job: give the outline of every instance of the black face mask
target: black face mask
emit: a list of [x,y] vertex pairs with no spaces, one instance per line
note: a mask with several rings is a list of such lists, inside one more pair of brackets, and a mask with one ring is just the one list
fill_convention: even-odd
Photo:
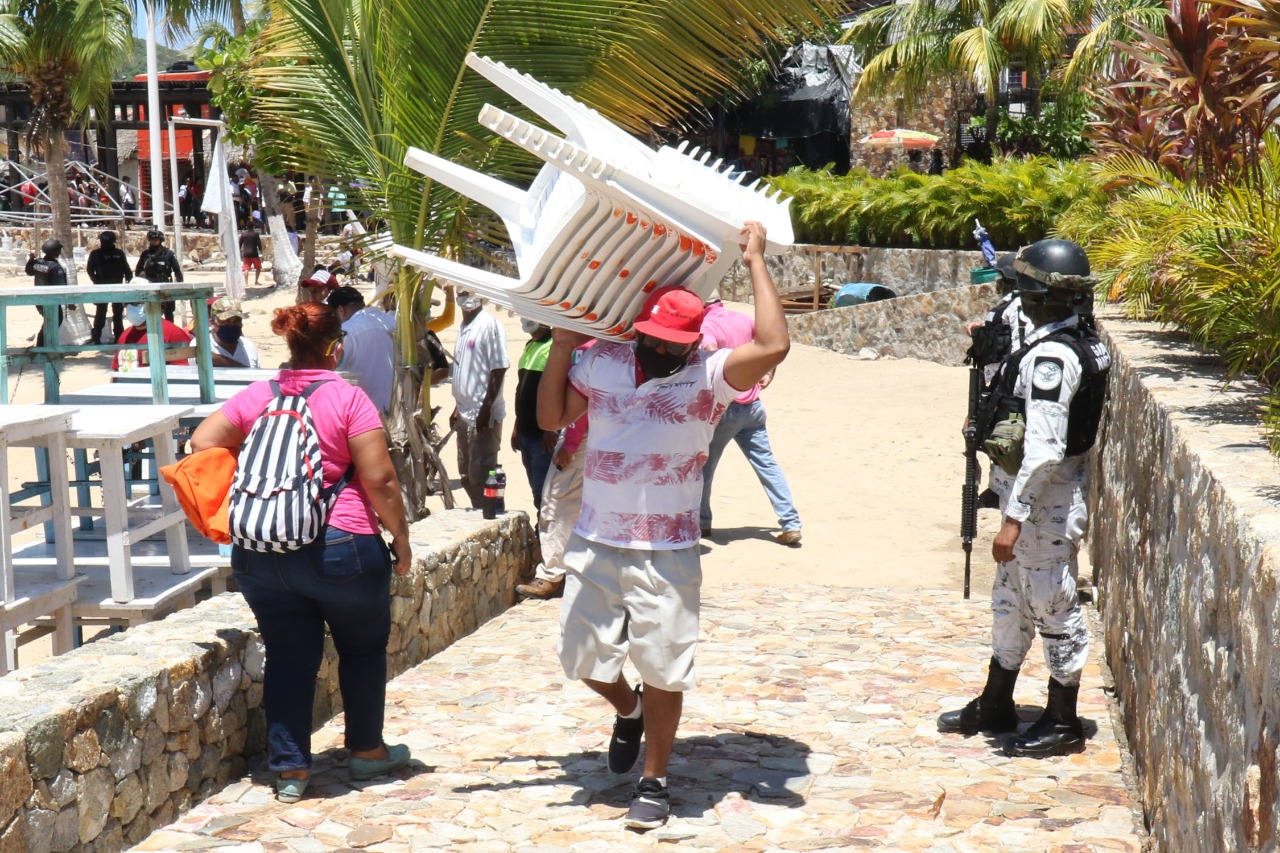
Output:
[[230,325],[221,325],[217,327],[215,334],[217,338],[224,344],[229,347],[235,347],[238,343],[242,335],[242,327]]
[[686,353],[673,355],[656,349],[637,345],[634,349],[637,361],[648,378],[665,378],[671,376],[685,366],[691,353]]

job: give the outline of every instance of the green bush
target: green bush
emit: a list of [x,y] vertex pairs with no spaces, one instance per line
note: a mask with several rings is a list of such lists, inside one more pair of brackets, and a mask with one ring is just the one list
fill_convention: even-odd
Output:
[[1174,324],[1185,330],[1196,343],[1220,355],[1233,378],[1249,373],[1273,389],[1267,420],[1272,432],[1272,450],[1280,452],[1280,203],[1280,140],[1274,132],[1267,134],[1256,171],[1248,182],[1238,181],[1215,187],[1199,187],[1135,155],[1115,155],[1093,165],[1094,177],[1100,185],[1123,187],[1107,203],[1075,206],[1059,221],[1059,234],[1085,245],[1106,296],[1121,303],[1134,315]]
[[1025,159],[1002,158],[990,165],[969,161],[939,176],[919,175],[901,167],[890,177],[876,179],[860,168],[838,177],[827,170],[815,172],[799,167],[767,180],[771,185],[792,196],[792,217],[798,242],[876,246],[974,249],[972,233],[975,218],[984,224],[997,247],[1008,250],[1041,239],[1051,233],[1057,220],[1075,201],[1103,204],[1104,198],[1085,164],[1036,157]]

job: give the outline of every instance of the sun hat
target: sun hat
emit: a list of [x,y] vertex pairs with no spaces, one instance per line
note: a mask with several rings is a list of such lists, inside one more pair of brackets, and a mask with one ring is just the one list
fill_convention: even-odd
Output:
[[677,286],[667,286],[654,292],[646,302],[634,325],[637,332],[672,343],[687,344],[697,340],[705,311],[702,300],[688,289]]

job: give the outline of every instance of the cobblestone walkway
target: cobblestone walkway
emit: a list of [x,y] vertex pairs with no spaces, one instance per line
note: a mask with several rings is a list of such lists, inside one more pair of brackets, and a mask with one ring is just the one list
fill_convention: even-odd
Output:
[[[739,851],[799,850],[1008,851],[1071,853],[1142,850],[1098,666],[1092,662],[1084,674],[1080,712],[1094,733],[1085,753],[1045,760],[1003,758],[985,736],[941,736],[934,717],[979,690],[986,667],[988,610],[982,601],[962,602],[958,593],[914,595],[819,587],[793,587],[785,591],[709,587],[704,590],[703,644],[699,650],[702,687],[689,695],[670,773],[675,816],[668,826],[641,836],[620,826],[635,778],[614,776],[603,765],[613,715],[585,687],[565,680],[553,656],[558,602],[525,602],[389,685],[386,739],[411,745],[415,761],[393,778],[358,784],[347,780],[339,717],[316,736],[317,769],[305,800],[292,806],[276,803],[265,773],[237,782],[134,849],[308,852],[362,848],[371,851],[578,851],[588,853],[655,849]],[[1037,646],[1018,689],[1024,720],[1038,715],[1046,677]]]

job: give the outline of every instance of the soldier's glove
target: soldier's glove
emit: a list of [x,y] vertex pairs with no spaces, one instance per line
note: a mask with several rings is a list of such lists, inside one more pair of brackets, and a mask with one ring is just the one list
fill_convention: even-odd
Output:
[[983,444],[983,449],[993,461],[1010,476],[1016,476],[1022,464],[1026,424],[1024,415],[1012,412],[1008,417],[995,425],[990,436]]

